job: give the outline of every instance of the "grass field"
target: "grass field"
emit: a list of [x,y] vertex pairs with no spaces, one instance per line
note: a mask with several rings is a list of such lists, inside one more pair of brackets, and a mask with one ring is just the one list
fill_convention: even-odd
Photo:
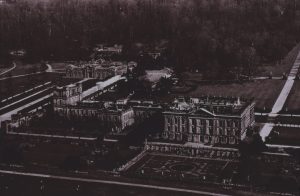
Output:
[[[195,196],[200,194],[192,194],[184,192],[176,192],[153,189],[142,188],[123,186],[112,184],[114,185],[87,182],[71,181],[62,180],[54,179],[49,179],[38,177],[20,176],[12,175],[0,174],[0,196],[40,196],[38,195],[46,196],[164,196],[168,194],[174,196]],[[41,186],[43,188],[41,191]]]
[[11,76],[27,74],[39,72],[45,71],[48,68],[40,63],[28,64],[25,63],[25,64],[19,61],[14,63],[16,63],[16,68],[9,72],[1,76],[2,77],[7,77]]
[[24,161],[27,163],[31,163],[47,165],[52,166],[58,166],[63,163],[64,159],[68,156],[79,156],[83,153],[84,149],[84,148],[77,145],[64,144],[54,143],[55,144],[47,143],[40,143],[34,147],[27,151],[23,152]]
[[295,81],[294,86],[293,86],[291,91],[284,106],[284,111],[287,107],[287,113],[295,113],[300,114],[300,81]]
[[64,72],[67,65],[71,64],[70,63],[62,62],[50,62],[52,63],[48,63],[52,66],[53,71]]
[[297,44],[286,56],[282,61],[281,63],[276,65],[277,64],[265,66],[260,67],[261,71],[255,76],[268,76],[272,71],[272,75],[275,76],[282,76],[283,73],[289,73],[292,66],[299,52],[300,48],[300,44]]
[[299,116],[289,115],[287,116],[277,116],[275,120],[275,123],[288,124],[299,124],[300,120],[300,117]]
[[68,84],[75,81],[79,81],[76,79],[77,80],[67,79],[62,79],[62,75],[55,73],[42,73],[40,74],[21,77],[2,80],[0,80],[0,100],[25,91],[35,86],[37,86],[45,83],[51,81],[55,84],[62,85]]
[[0,64],[0,74],[5,72],[6,71],[12,67],[8,66],[1,66]]
[[292,127],[280,127],[278,126],[274,128],[273,129],[267,140],[267,142],[271,144],[290,145],[299,145],[300,137],[300,128]]
[[222,84],[199,84],[197,88],[193,91],[188,93],[189,96],[201,96],[205,95],[218,96],[228,96],[239,97],[237,96],[248,98],[254,98],[256,102],[256,109],[259,111],[264,111],[265,106],[265,112],[270,111],[278,96],[281,91],[285,81],[281,80],[256,80],[258,81],[244,83],[238,84],[240,83]]

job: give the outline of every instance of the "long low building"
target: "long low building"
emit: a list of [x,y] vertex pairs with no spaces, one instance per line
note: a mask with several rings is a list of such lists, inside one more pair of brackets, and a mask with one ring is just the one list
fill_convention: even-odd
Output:
[[[55,87],[53,99],[53,108],[55,115],[68,119],[83,120],[94,120],[110,131],[114,134],[122,134],[123,130],[135,123],[142,123],[144,119],[149,118],[157,112],[162,112],[161,106],[148,101],[139,101],[129,100],[133,92],[129,91],[124,94],[115,91],[119,84],[127,81],[127,78],[119,75],[117,75],[106,80],[98,82],[94,80],[94,85],[84,85],[94,79],[87,78],[76,83],[61,87]],[[84,88],[84,86],[88,86],[90,88]]]
[[80,81],[73,84],[65,85],[67,86],[57,87],[54,91],[54,106],[55,106],[75,105],[79,102],[93,95],[98,93],[102,93],[104,91],[108,88],[110,88],[115,85],[119,82],[125,80],[126,80],[126,78],[119,75],[117,75],[105,81],[97,82],[92,86],[86,89],[84,87],[83,89],[84,83],[89,82],[90,79],[84,79]]
[[71,64],[67,66],[66,71],[66,77],[69,78],[77,78],[81,79],[86,78],[93,78],[103,80],[116,75],[121,75],[125,74],[129,71],[127,70],[132,70],[137,65],[136,62],[127,62],[129,63],[114,61],[105,61],[101,62],[96,62],[80,63],[75,65]]

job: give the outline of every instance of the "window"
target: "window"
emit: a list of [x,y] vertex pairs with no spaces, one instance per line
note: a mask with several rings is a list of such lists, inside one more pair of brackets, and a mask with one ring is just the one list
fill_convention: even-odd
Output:
[[209,142],[209,136],[207,135],[204,136],[204,141],[205,143]]
[[225,125],[224,120],[219,120],[219,125],[220,127],[224,127]]
[[215,143],[219,143],[219,137],[217,135],[215,138]]
[[196,133],[199,134],[200,132],[200,127],[197,126],[196,129]]
[[169,136],[169,139],[174,140],[175,138],[175,136],[172,132]]
[[213,135],[213,127],[209,127],[209,135]]
[[181,118],[183,126],[184,125],[185,125],[186,122],[184,118]]
[[208,126],[209,126],[209,120],[205,120],[205,125]]
[[209,126],[213,126],[214,122],[213,124],[213,120],[209,120]]
[[202,120],[200,121],[202,126],[206,125],[205,124],[205,120]]
[[232,128],[227,128],[226,133],[226,135],[230,135],[232,132]]
[[232,121],[231,120],[227,120],[227,127],[231,127],[232,125]]
[[231,132],[231,134],[233,137],[236,133],[236,130],[234,128]]
[[188,142],[192,142],[192,134],[189,134],[188,137]]
[[205,134],[205,129],[202,127],[200,127],[200,134],[203,135]]
[[227,138],[226,137],[222,137],[221,139],[221,143],[226,144],[227,142]]
[[235,142],[235,138],[234,137],[230,137],[229,139],[229,143],[232,144],[236,143]]
[[174,117],[174,123],[177,124],[178,122],[178,121],[177,117]]

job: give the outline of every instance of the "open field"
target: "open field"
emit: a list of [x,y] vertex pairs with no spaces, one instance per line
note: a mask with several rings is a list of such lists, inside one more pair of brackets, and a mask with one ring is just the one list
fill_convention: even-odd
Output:
[[[8,155],[7,151],[12,151],[9,156],[13,155],[20,156],[20,164],[27,164],[28,167],[29,164],[42,165],[42,166],[46,165],[52,167],[58,167],[61,162],[68,156],[80,156],[86,153],[89,148],[88,144],[87,146],[82,144],[84,143],[78,140],[74,141],[58,140],[54,141],[47,139],[39,138],[41,139],[35,138],[28,138],[20,136],[14,135],[6,135],[1,144],[0,158],[1,162],[13,162]],[[10,150],[14,148],[19,150],[19,154],[12,150]]]
[[185,72],[181,74],[182,79],[185,81],[192,81],[201,82],[199,81],[203,80],[203,74],[199,73]]
[[10,69],[10,67],[1,67],[1,64],[0,67],[0,74],[1,74]]
[[53,73],[42,73],[40,74],[32,75],[28,76],[13,78],[2,80],[0,80],[0,100],[4,99],[13,95],[24,92],[24,91],[34,87],[45,83],[51,81],[55,84],[60,85],[64,85],[68,84],[72,82],[78,81],[78,79],[72,79],[62,78],[61,74]]
[[16,68],[8,73],[1,75],[1,77],[7,77],[11,76],[27,74],[39,72],[45,71],[47,68],[48,67],[44,66],[40,63],[29,64],[25,64],[19,61],[18,61],[14,63],[16,63]]
[[199,84],[195,90],[186,95],[193,96],[201,96],[205,95],[218,96],[228,96],[239,97],[237,96],[248,98],[254,98],[256,102],[256,109],[259,111],[264,111],[266,112],[271,111],[272,107],[281,91],[285,82],[286,81],[280,80],[256,80],[258,81],[244,83],[218,84]]
[[282,76],[283,73],[289,73],[292,66],[299,52],[300,48],[300,44],[297,44],[285,57],[280,64],[276,65],[277,64],[266,66],[260,67],[260,72],[255,75],[258,76],[269,76],[270,72],[272,72],[272,76]]
[[[137,196],[163,196],[167,194],[174,196],[188,196],[205,195],[203,194],[196,194],[185,192],[171,191],[142,187],[136,187],[113,184],[93,182],[87,181],[87,182],[76,180],[69,180],[49,178],[26,176],[4,174],[0,174],[0,196],[34,196],[38,195],[49,196],[111,196]],[[215,192],[217,190],[212,190]]]
[[70,63],[62,62],[51,62],[48,64],[50,64],[53,70],[53,71],[64,72],[67,65],[71,64]]
[[[294,86],[293,86],[291,91],[284,106],[284,112],[291,113],[295,113],[300,114],[300,85],[300,81],[295,81]],[[287,112],[286,110],[287,108]]]
[[[235,187],[234,190],[241,189],[249,189],[251,185],[253,190],[274,191],[294,193],[298,191],[297,187],[298,187],[297,183],[294,178],[295,173],[293,168],[296,163],[288,157],[268,155],[263,155],[259,161],[253,161],[251,168],[255,171],[253,171],[257,175],[251,184],[241,176],[240,170],[243,166],[239,160],[219,160],[196,158],[176,156],[166,156],[159,154],[147,154],[127,171],[129,175],[141,178],[153,179],[165,181],[180,181],[181,183],[196,184],[202,184],[220,186],[226,186],[226,184]],[[288,175],[282,173],[282,169],[286,171]]]
[[28,163],[32,163],[52,166],[60,166],[66,158],[66,157],[71,156],[78,156],[82,155],[84,148],[80,146],[74,145],[65,144],[53,143],[55,144],[47,143],[41,143],[27,151],[23,152],[24,161]]
[[20,93],[24,92],[26,90],[38,85],[43,84],[49,81],[52,81],[58,79],[59,75],[57,75],[44,73],[42,74],[41,74],[16,78],[13,78],[4,80],[0,80],[0,99],[3,99],[10,96]]
[[275,120],[275,123],[288,124],[300,124],[300,116],[290,115],[286,116],[277,116]]
[[286,145],[295,145],[299,146],[300,136],[300,128],[298,127],[281,127],[278,126],[274,127],[267,140],[267,143],[273,144]]

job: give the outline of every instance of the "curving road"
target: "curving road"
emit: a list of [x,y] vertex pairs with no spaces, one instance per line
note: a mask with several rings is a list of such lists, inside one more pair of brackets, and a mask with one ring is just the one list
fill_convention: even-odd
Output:
[[[51,65],[50,64],[46,64],[47,68],[45,71],[41,71],[27,74],[24,74],[12,76],[0,78],[0,81],[9,79],[14,78],[16,78],[28,76],[41,74],[47,72],[54,72],[54,71]],[[14,67],[10,69],[12,70],[7,70],[5,73],[1,73],[0,76],[8,72],[8,71],[12,71],[15,67],[16,69],[16,65],[14,62]]]
[[0,72],[0,76],[5,74],[15,69],[16,68],[16,64],[17,63],[13,62],[13,67],[12,67],[5,71],[1,73]]
[[47,65],[46,63],[47,68],[46,72],[53,72],[53,69],[51,65],[47,63]]

